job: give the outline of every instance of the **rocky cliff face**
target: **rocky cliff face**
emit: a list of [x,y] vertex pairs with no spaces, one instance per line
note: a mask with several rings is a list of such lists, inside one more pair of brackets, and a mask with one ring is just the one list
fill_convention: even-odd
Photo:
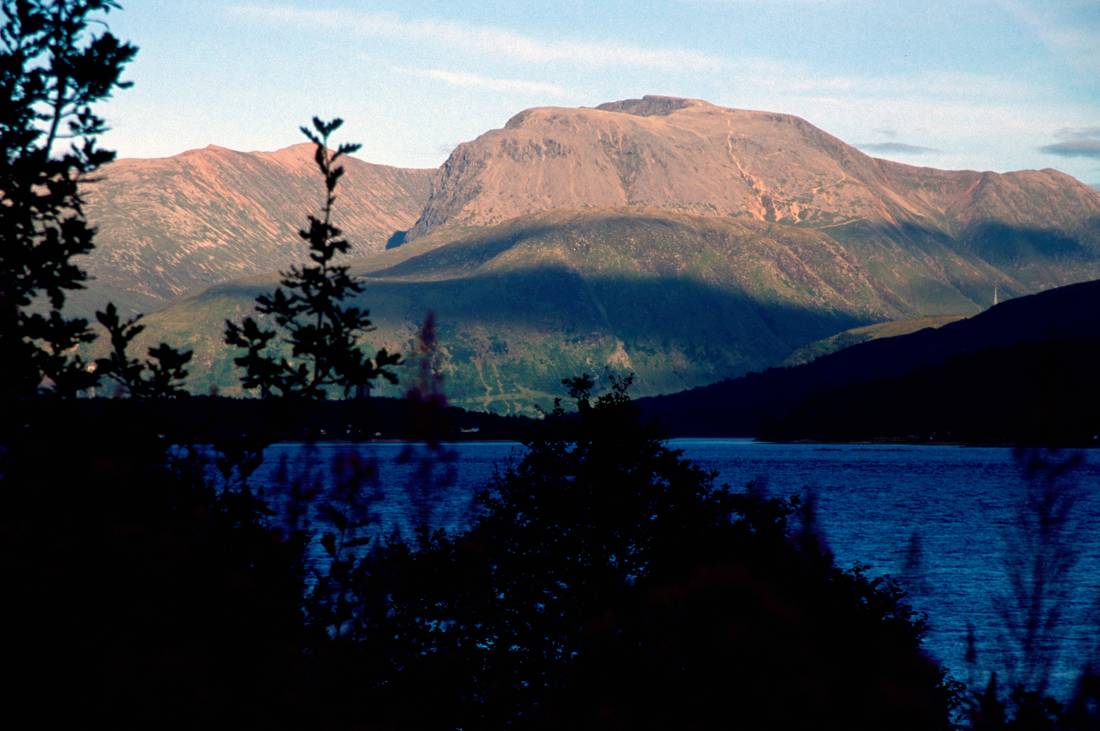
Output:
[[433,179],[431,196],[410,236],[415,237],[443,227],[489,226],[519,216],[550,210],[622,207],[652,207],[678,212],[819,227],[836,226],[858,221],[895,226],[910,225],[954,235],[972,225],[992,220],[1014,226],[1045,227],[1052,223],[1051,210],[1057,211],[1057,226],[1077,227],[1100,216],[1100,197],[1079,182],[1054,170],[999,174],[914,167],[872,158],[794,115],[723,108],[698,100],[648,96],[642,99],[612,102],[593,109],[537,108],[518,113],[504,126],[458,146]]
[[[301,144],[273,152],[239,152],[213,146],[162,159],[122,159],[106,167],[96,182],[85,186],[88,218],[98,227],[95,252],[81,263],[94,276],[96,289],[149,304],[164,302],[226,280],[276,270],[302,260],[306,248],[295,233],[322,204],[323,186],[313,161],[313,145]],[[335,223],[343,228],[357,255],[381,251],[393,232],[411,227],[427,198],[431,170],[409,170],[371,164],[349,157],[341,184]]]

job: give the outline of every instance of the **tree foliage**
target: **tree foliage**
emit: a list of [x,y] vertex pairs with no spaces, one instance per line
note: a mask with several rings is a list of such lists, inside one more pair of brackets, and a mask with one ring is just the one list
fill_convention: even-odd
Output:
[[[334,264],[338,255],[349,253],[350,246],[332,220],[336,186],[345,171],[337,162],[342,156],[358,151],[360,145],[343,143],[334,151],[329,148],[329,136],[343,124],[339,118],[326,122],[314,117],[312,130],[304,126],[299,129],[316,147],[314,159],[324,181],[325,197],[320,219],[310,214],[307,227],[298,234],[309,246],[311,265],[293,266],[282,274],[281,287],[256,299],[256,312],[274,321],[275,327],[267,327],[250,316],[239,324],[226,320],[225,343],[246,350],[233,361],[243,370],[242,385],[248,389],[258,389],[262,396],[325,398],[331,389],[341,389],[344,395],[361,395],[378,376],[396,384],[396,376],[389,368],[400,363],[400,357],[382,348],[371,358],[359,347],[359,337],[373,330],[368,311],[345,304],[345,300],[363,291],[363,285],[349,275],[347,266]],[[290,359],[276,349],[279,344],[289,347]]]
[[[92,110],[96,103],[111,96],[113,89],[130,86],[119,77],[138,49],[106,31],[90,31],[98,16],[118,7],[112,0],[3,0],[0,4],[0,97],[6,100],[0,107],[0,232],[0,350],[5,354],[0,367],[0,385],[11,397],[32,394],[45,385],[54,392],[69,396],[96,381],[74,348],[93,339],[86,320],[67,318],[61,314],[66,292],[82,288],[88,276],[72,259],[92,251],[94,230],[85,219],[79,185],[115,155],[96,146],[96,137],[106,129],[105,121]],[[54,154],[60,142],[72,140],[67,150]],[[37,310],[31,307],[44,297],[44,304]]]
[[148,348],[149,359],[143,362],[129,356],[128,349],[131,342],[145,327],[139,323],[142,316],[137,315],[123,321],[113,303],[109,303],[105,309],[96,313],[97,319],[108,333],[111,349],[107,357],[96,359],[96,375],[109,377],[125,390],[128,396],[142,398],[166,398],[186,396],[187,392],[181,387],[188,373],[185,367],[192,357],[192,351],[180,351],[164,343]]
[[[66,292],[83,288],[87,275],[73,259],[93,250],[95,229],[85,220],[81,186],[94,181],[93,173],[114,158],[114,153],[97,147],[97,138],[107,127],[92,106],[131,84],[120,80],[121,72],[138,50],[106,31],[92,32],[100,16],[120,7],[112,0],[3,0],[0,4],[0,93],[11,101],[0,110],[0,150],[5,158],[0,174],[0,229],[4,236],[0,251],[0,344],[5,355],[0,366],[0,388],[11,398],[46,391],[68,397],[95,385],[104,373],[116,379],[134,396],[154,397],[179,395],[190,353],[181,352],[163,343],[149,350],[150,360],[143,363],[127,358],[124,348],[141,329],[135,319],[122,323],[113,304],[96,316],[112,337],[112,356],[98,361],[94,370],[79,353],[79,347],[96,339],[86,320],[63,315]],[[68,150],[54,154],[60,143],[71,140]]]
[[481,498],[481,516],[469,531],[453,537],[423,531],[415,547],[399,541],[377,546],[343,577],[341,601],[311,607],[314,643],[325,684],[340,701],[329,709],[336,724],[408,728],[713,728],[716,724],[757,728],[948,728],[953,689],[920,647],[923,626],[891,582],[836,568],[816,542],[800,540],[793,524],[798,504],[714,485],[712,476],[686,460],[637,419],[628,396],[630,378],[613,378],[610,392],[593,396],[593,380],[584,377],[567,381],[578,410],[553,409],[520,462],[501,474]]
[[[968,727],[981,731],[1046,731],[1100,728],[1100,648],[1094,635],[1082,643],[1073,628],[1089,628],[1096,633],[1100,596],[1092,596],[1096,609],[1075,612],[1072,605],[1088,592],[1075,571],[1084,554],[1089,524],[1079,509],[1085,495],[1077,472],[1086,460],[1081,451],[1019,447],[1013,450],[1022,479],[1018,488],[1016,508],[1011,520],[1001,527],[1006,590],[992,597],[1001,620],[999,643],[1003,657],[996,658],[1001,674],[991,666],[980,668],[975,650],[968,653],[970,684],[976,686],[975,676],[983,669],[988,679],[982,690],[972,687],[967,710]],[[1071,649],[1086,657],[1076,686],[1066,699],[1051,696],[1056,668]]]
[[396,463],[410,466],[411,470],[404,487],[410,507],[410,524],[414,529],[435,524],[438,507],[457,480],[458,453],[445,443],[449,423],[447,405],[434,312],[428,311],[414,341],[410,345],[411,359],[416,365],[416,379],[405,395],[408,417],[408,437],[396,459]]

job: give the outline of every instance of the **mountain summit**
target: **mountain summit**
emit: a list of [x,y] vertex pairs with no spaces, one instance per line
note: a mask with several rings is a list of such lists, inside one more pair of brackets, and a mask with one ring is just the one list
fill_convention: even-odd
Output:
[[546,107],[529,109],[512,117],[504,126],[457,147],[433,179],[430,198],[410,236],[415,237],[445,226],[488,226],[527,214],[563,209],[642,207],[694,214],[819,227],[838,226],[860,221],[893,226],[910,225],[950,235],[975,222],[994,220],[1015,225],[1048,227],[1053,202],[1061,220],[1068,216],[1076,221],[1100,217],[1100,197],[1073,178],[1053,170],[1000,174],[915,167],[873,158],[793,115],[723,108],[700,100],[649,96],[599,105],[595,109]]

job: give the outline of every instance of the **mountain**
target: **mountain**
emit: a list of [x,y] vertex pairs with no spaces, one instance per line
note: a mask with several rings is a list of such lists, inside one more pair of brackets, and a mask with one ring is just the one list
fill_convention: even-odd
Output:
[[[772,225],[770,231],[728,220],[662,213],[648,216],[610,211],[556,211],[519,219],[451,240],[428,236],[358,263],[351,271],[366,285],[357,302],[369,309],[377,330],[368,337],[373,348],[381,345],[407,352],[419,322],[429,310],[435,313],[448,394],[456,405],[504,412],[529,411],[534,403],[548,404],[559,391],[563,376],[610,367],[635,371],[643,393],[675,391],[777,362],[798,345],[870,320],[870,311],[882,305],[869,283],[849,280],[850,262],[840,255],[820,255],[818,232]],[[162,338],[196,348],[195,390],[232,386],[236,379],[221,341],[224,320],[249,314],[256,296],[276,286],[273,276],[222,284],[146,318],[148,328],[138,348]],[[845,282],[846,290],[833,291],[827,281]]]
[[601,105],[595,109],[535,108],[514,115],[505,126],[458,146],[435,175],[429,200],[409,237],[442,227],[491,225],[526,214],[563,209],[636,207],[816,227],[896,227],[956,238],[981,235],[987,223],[1019,230],[1075,231],[1100,219],[1100,196],[1069,176],[1050,169],[1002,174],[920,168],[872,158],[795,116],[724,108],[699,100],[651,96]]
[[[88,291],[74,296],[75,309],[86,311],[112,297],[129,309],[147,310],[217,283],[249,275],[271,272],[302,260],[307,249],[295,233],[322,203],[323,185],[313,161],[313,144],[300,144],[273,152],[240,152],[212,146],[161,159],[121,159],[102,169],[97,181],[84,187],[87,217],[98,227],[95,251],[80,262],[95,279]],[[432,171],[392,168],[347,157],[335,219],[361,255],[382,250],[393,233],[413,225],[427,197]]]
[[[584,109],[538,108],[516,114],[505,126],[459,146],[432,179],[430,193],[404,244],[354,263],[366,289],[360,300],[379,326],[370,343],[405,349],[428,309],[436,313],[448,390],[456,404],[470,408],[528,412],[560,392],[560,378],[609,368],[636,371],[638,394],[669,393],[777,365],[800,347],[850,328],[892,320],[975,313],[990,305],[995,290],[1005,299],[1100,276],[1100,194],[1054,170],[1001,174],[916,168],[869,157],[795,116],[720,108],[697,100],[646,97]],[[149,318],[147,336],[196,347],[196,390],[237,382],[220,339],[224,319],[249,313],[253,297],[276,283],[270,275],[217,286]]]
[[964,432],[967,439],[988,440],[999,435],[1008,440],[1042,430],[1049,432],[1092,425],[1075,435],[1077,442],[1087,429],[1100,428],[1100,411],[1086,412],[1100,404],[1100,386],[1095,377],[1095,356],[1100,354],[1100,280],[1058,288],[1006,302],[970,318],[909,334],[867,341],[797,367],[775,368],[680,393],[640,400],[642,412],[676,435],[726,435],[824,439],[910,438],[915,435],[951,438]]

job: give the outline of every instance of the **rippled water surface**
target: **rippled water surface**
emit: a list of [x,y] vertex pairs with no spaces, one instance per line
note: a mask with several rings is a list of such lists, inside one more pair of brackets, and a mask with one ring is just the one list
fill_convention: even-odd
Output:
[[[1001,597],[1010,595],[1006,566],[1027,484],[1010,449],[939,446],[768,444],[748,440],[671,440],[670,445],[718,475],[718,481],[739,489],[751,480],[766,480],[770,494],[783,496],[813,491],[818,499],[820,528],[841,565],[863,564],[872,573],[906,577],[916,606],[927,613],[930,625],[926,646],[960,679],[968,679],[965,658],[967,622],[974,625],[980,665],[1004,667],[1011,659],[1012,643],[1005,640]],[[454,455],[452,485],[442,499],[427,499],[409,486],[416,461],[399,463],[404,445],[387,443],[299,445],[287,444],[270,447],[254,482],[270,485],[269,495],[278,492],[280,463],[289,476],[311,463],[317,477],[324,478],[334,457],[351,449],[378,469],[379,498],[376,509],[382,529],[404,528],[419,515],[447,528],[461,527],[468,519],[473,497],[488,481],[496,468],[521,457],[523,448],[515,443],[471,442],[449,445]],[[1064,694],[1096,635],[1093,611],[1100,596],[1100,453],[1090,452],[1066,484],[1080,492],[1076,509],[1078,562],[1070,575],[1060,634],[1063,647],[1054,687]],[[446,466],[435,465],[437,477]]]

